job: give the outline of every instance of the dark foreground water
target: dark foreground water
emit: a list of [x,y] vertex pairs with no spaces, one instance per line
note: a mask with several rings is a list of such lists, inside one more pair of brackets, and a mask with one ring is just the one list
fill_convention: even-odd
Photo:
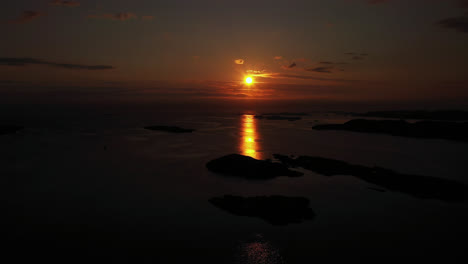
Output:
[[[225,113],[164,112],[148,109],[143,112],[94,110],[78,111],[27,111],[2,114],[2,122],[24,125],[25,129],[13,135],[0,135],[1,226],[4,254],[17,263],[27,260],[67,263],[71,262],[192,263],[310,263],[318,259],[339,260],[397,258],[415,256],[422,260],[440,256],[446,259],[459,259],[467,256],[468,202],[418,198],[408,194],[389,191],[351,176],[328,177],[303,170],[305,176],[297,178],[282,177],[264,181],[252,181],[214,174],[204,167],[208,161],[230,153],[238,153],[262,159],[272,158],[272,153],[318,156],[369,166],[376,165],[403,173],[430,176],[455,180],[468,184],[468,144],[444,140],[417,139],[347,132],[315,131],[310,128],[315,124],[347,121],[350,117],[324,113],[312,113],[298,121],[256,120],[249,111]],[[280,226],[272,225],[260,218],[237,216],[212,205],[209,199],[227,194],[242,196],[278,195],[308,198],[316,217],[311,220]],[[173,134],[144,130],[144,126],[160,124],[197,129],[193,134]]]

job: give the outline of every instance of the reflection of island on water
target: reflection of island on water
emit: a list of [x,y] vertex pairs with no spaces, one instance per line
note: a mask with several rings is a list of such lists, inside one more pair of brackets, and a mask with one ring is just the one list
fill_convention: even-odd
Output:
[[258,134],[256,120],[254,117],[254,115],[244,114],[241,119],[241,131],[240,135],[241,135],[239,147],[242,155],[249,156],[256,159],[262,159],[261,153],[259,151]]

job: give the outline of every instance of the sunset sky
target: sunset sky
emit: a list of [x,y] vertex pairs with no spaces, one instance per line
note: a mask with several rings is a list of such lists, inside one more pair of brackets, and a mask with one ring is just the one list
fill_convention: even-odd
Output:
[[[0,12],[2,39],[0,43],[0,87],[1,101],[31,101],[52,97],[65,101],[71,98],[110,100],[125,98],[152,100],[203,99],[220,98],[234,100],[304,99],[350,101],[370,100],[395,101],[440,101],[448,105],[468,99],[468,1],[464,0],[289,0],[250,1],[198,0],[172,0],[168,1],[146,0],[54,1],[42,0],[3,1]],[[253,76],[253,85],[245,85],[245,76]]]

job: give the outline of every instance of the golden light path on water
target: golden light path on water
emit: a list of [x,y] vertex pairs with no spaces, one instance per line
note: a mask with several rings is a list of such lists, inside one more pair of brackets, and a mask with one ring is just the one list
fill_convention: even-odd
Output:
[[257,129],[256,118],[255,120],[254,115],[244,114],[241,119],[241,133],[240,146],[241,154],[247,156],[257,159],[262,159],[261,152],[259,152],[258,134]]

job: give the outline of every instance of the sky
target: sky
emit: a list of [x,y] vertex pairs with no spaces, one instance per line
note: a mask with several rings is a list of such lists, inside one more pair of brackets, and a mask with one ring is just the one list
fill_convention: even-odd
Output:
[[[288,0],[251,1],[197,0],[132,0],[71,1],[53,0],[16,0],[2,2],[0,12],[0,29],[2,33],[0,46],[0,102],[92,101],[133,100],[157,101],[198,100],[298,100],[368,102],[434,102],[447,107],[468,101],[468,0]],[[247,85],[244,80],[248,75],[254,79],[253,85]]]

